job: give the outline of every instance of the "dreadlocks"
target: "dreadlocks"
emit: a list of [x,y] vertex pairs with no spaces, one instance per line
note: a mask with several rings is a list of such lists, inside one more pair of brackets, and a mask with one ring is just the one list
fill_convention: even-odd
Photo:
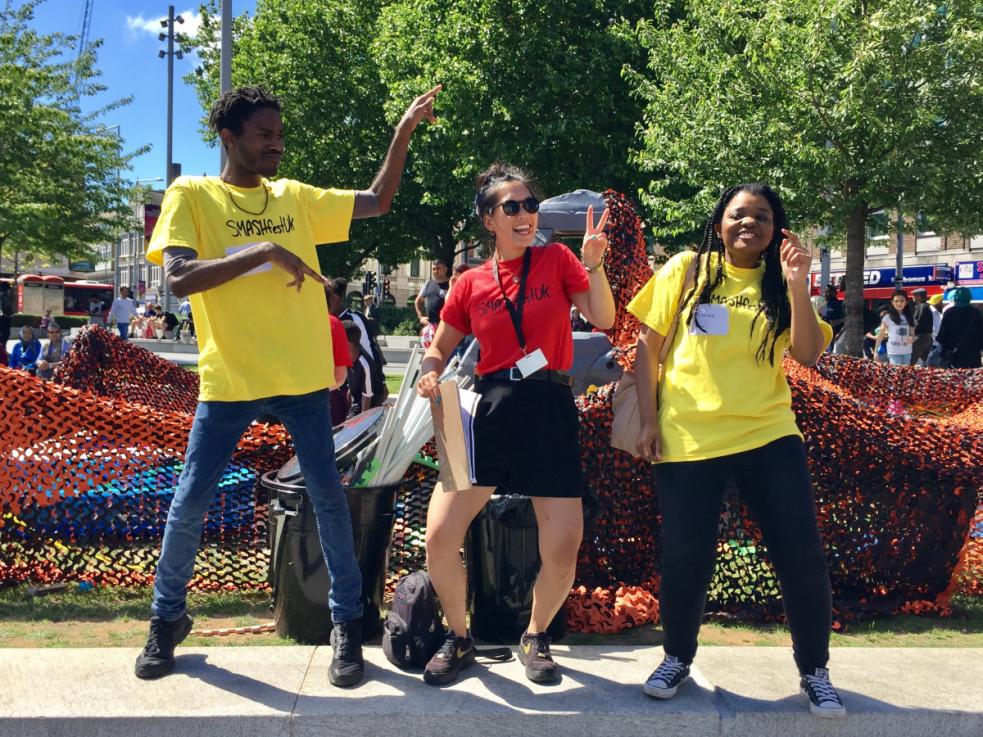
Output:
[[210,112],[208,121],[209,127],[217,133],[224,129],[228,129],[237,135],[241,135],[243,131],[243,123],[256,111],[265,108],[272,108],[280,112],[281,106],[279,98],[256,86],[245,86],[234,88],[226,92],[214,103]]
[[[713,292],[724,280],[724,244],[714,228],[721,222],[728,203],[741,191],[766,198],[772,210],[774,226],[772,239],[762,257],[765,267],[762,279],[762,299],[751,326],[752,335],[759,318],[763,315],[767,323],[767,330],[756,352],[756,360],[760,362],[766,359],[774,366],[775,347],[778,337],[791,326],[791,308],[787,288],[780,261],[780,245],[783,238],[782,229],[787,227],[786,215],[780,198],[769,186],[758,183],[747,183],[728,188],[723,192],[706,224],[696,258],[699,265],[695,282],[683,301],[681,309],[688,305],[695,295],[697,305],[710,303]],[[696,319],[697,328],[701,327],[694,308],[687,318],[687,326]],[[716,253],[716,260],[710,257]]]

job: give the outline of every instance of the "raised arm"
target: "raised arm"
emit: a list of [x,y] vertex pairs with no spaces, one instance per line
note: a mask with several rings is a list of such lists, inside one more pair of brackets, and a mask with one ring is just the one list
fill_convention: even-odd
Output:
[[436,119],[433,112],[433,101],[443,85],[438,85],[428,92],[415,99],[407,109],[396,128],[383,163],[369,189],[356,192],[353,214],[354,220],[379,216],[389,212],[404,169],[409,142],[413,132],[420,121],[424,118],[433,123]]
[[604,270],[604,257],[608,244],[606,235],[604,231],[609,213],[608,209],[604,210],[597,225],[593,225],[593,208],[588,206],[586,227],[582,248],[582,258],[589,277],[589,291],[572,294],[571,300],[586,320],[596,327],[606,331],[613,326],[616,315],[616,307],[609,283]]
[[826,338],[821,329],[815,315],[811,302],[808,285],[808,274],[811,263],[811,257],[807,250],[801,246],[798,237],[788,229],[783,229],[784,239],[781,245],[780,257],[783,271],[788,285],[791,305],[790,354],[796,361],[805,366],[813,366],[826,348]]
[[322,285],[327,285],[327,280],[295,254],[272,242],[261,242],[252,244],[233,254],[222,258],[201,260],[193,249],[184,247],[168,247],[164,249],[164,268],[168,284],[172,292],[180,298],[219,286],[266,263],[271,263],[287,272],[293,278],[286,286],[295,286],[299,291],[305,278],[310,278]]

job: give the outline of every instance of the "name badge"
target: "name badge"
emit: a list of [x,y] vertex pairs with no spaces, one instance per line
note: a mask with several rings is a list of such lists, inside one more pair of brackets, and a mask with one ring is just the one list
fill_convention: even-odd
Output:
[[538,349],[528,354],[516,362],[516,367],[524,378],[547,366],[548,363],[542,350]]
[[690,326],[690,335],[727,335],[729,331],[729,311],[725,305],[711,304],[699,304]]
[[[272,270],[273,266],[272,262],[267,262],[256,267],[251,270],[240,275],[238,278],[249,276]],[[231,246],[226,248],[225,251],[226,256],[230,256],[242,251],[256,244],[252,243],[239,246]]]

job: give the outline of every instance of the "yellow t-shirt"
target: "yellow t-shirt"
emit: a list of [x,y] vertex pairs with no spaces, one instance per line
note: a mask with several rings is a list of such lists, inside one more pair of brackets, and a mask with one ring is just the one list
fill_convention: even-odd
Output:
[[[659,416],[663,461],[687,461],[715,458],[761,447],[786,435],[800,435],[791,406],[791,393],[780,362],[790,343],[790,330],[779,336],[775,346],[775,364],[755,360],[758,347],[765,333],[767,322],[762,313],[751,332],[751,326],[760,302],[764,265],[747,270],[724,263],[725,279],[714,291],[711,305],[703,305],[699,315],[703,333],[685,322],[695,305],[691,302],[682,315],[666,363],[659,396]],[[696,256],[691,250],[672,257],[630,302],[627,309],[651,329],[665,336],[679,305],[686,269]],[[832,329],[816,315],[827,342],[832,336]]]
[[[269,262],[217,287],[190,296],[199,349],[200,401],[245,401],[281,395],[297,395],[327,388],[333,380],[333,365],[326,300],[323,285],[306,278],[301,290],[285,286],[292,276]],[[179,177],[168,187],[147,253],[148,260],[160,266],[166,246],[194,248],[200,260],[221,259],[253,243],[272,241],[298,255],[312,270],[319,271],[315,245],[347,240],[354,206],[355,192],[318,188],[291,180],[264,181],[262,187],[244,189],[223,183],[218,177]]]

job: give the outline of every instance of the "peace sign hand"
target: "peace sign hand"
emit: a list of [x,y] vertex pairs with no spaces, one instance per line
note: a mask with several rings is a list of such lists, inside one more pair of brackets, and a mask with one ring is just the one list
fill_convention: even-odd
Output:
[[590,272],[596,269],[602,264],[608,245],[607,235],[604,231],[608,218],[609,210],[605,208],[596,226],[593,223],[593,207],[589,206],[587,210],[585,233],[582,246],[582,258],[585,266]]

